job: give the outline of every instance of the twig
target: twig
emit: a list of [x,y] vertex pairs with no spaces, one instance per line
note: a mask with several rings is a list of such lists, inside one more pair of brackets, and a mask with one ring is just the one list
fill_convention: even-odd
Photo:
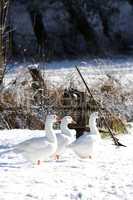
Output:
[[102,111],[101,110],[102,107],[99,102],[96,101],[92,93],[87,84],[80,71],[78,67],[76,65],[75,67],[81,78],[88,92],[94,101],[96,105],[98,108],[99,112],[103,118],[105,124],[113,140],[115,145],[118,146],[122,146],[127,147],[118,141],[120,140],[114,136],[114,134],[108,124],[104,116],[103,115]]

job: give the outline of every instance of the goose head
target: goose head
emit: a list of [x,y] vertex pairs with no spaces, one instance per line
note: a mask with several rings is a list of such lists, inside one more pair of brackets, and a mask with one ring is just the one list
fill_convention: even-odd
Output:
[[46,122],[49,122],[54,123],[58,121],[58,119],[57,115],[53,114],[48,114],[46,118]]
[[53,114],[48,114],[46,117],[45,128],[46,132],[49,132],[53,130],[53,126],[55,122],[56,123],[58,120],[58,119],[57,115]]
[[89,116],[94,119],[95,119],[95,120],[99,118],[99,113],[98,112],[94,112]]
[[65,116],[61,121],[61,126],[60,126],[62,133],[66,134],[67,135],[71,136],[72,130],[73,129],[69,129],[68,126],[69,124],[76,123],[71,116]]
[[71,116],[66,116],[61,120],[61,124],[68,126],[66,125],[73,123],[75,124],[76,123]]

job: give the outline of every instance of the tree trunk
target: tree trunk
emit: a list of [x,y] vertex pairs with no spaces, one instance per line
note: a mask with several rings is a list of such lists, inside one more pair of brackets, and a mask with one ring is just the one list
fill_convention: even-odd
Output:
[[86,42],[87,40],[88,46],[88,50],[92,52],[93,53],[100,53],[100,49],[98,43],[95,31],[94,30],[89,23],[85,14],[83,11],[81,6],[78,0],[75,1],[71,0],[63,0],[64,5],[67,10],[71,16],[71,19],[73,19],[73,22],[76,26],[79,31],[83,36],[85,40]]
[[2,84],[5,70],[6,55],[7,53],[7,45],[8,41],[7,39],[7,35],[5,35],[6,31],[6,27],[7,23],[6,25],[8,11],[9,1],[10,0],[1,0],[0,3],[0,85]]
[[3,54],[2,41],[2,17],[3,5],[3,1],[0,1],[0,86],[2,82],[3,67]]

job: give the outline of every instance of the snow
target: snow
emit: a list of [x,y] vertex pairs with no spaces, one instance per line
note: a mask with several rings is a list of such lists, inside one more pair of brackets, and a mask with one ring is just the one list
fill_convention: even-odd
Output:
[[114,77],[119,80],[123,87],[125,88],[129,87],[129,91],[130,90],[132,89],[133,79],[133,58],[129,57],[125,57],[123,56],[121,57],[116,57],[105,59],[100,59],[102,58],[96,59],[83,58],[81,59],[71,60],[55,61],[35,64],[31,65],[31,63],[13,63],[8,65],[9,70],[7,74],[5,75],[4,82],[6,86],[13,80],[15,80],[16,77],[22,81],[22,79],[26,76],[26,72],[23,70],[29,67],[31,67],[40,68],[44,74],[44,78],[49,82],[49,85],[56,87],[64,86],[65,88],[69,86],[70,82],[74,82],[74,83],[79,89],[83,88],[83,85],[75,68],[75,65],[79,66],[81,70],[82,73],[86,79],[87,83],[92,87],[93,87],[98,84],[102,84],[103,82],[107,80],[107,78],[106,74],[108,74]]
[[[119,148],[112,145],[112,141],[109,139],[104,140],[98,148],[96,154],[92,160],[82,160],[77,157],[72,151],[68,150],[64,153],[59,161],[51,161],[43,163],[39,166],[34,166],[26,160],[20,155],[12,152],[4,154],[0,157],[0,200],[15,200],[13,199],[22,200],[94,200],[131,200],[133,196],[133,168],[132,170],[133,162],[133,135],[129,134],[124,134],[126,135],[119,136],[121,142],[127,145],[127,147],[121,147]],[[29,138],[33,136],[38,136],[45,135],[44,131],[14,130],[5,130],[0,132],[0,152],[4,151],[7,147]]]
[[[133,118],[133,58],[124,56],[120,58],[104,59],[89,59],[85,58],[77,60],[53,61],[54,62],[35,64],[31,65],[30,63],[17,63],[11,66],[11,73],[7,73],[4,80],[3,98],[5,93],[9,90],[9,93],[13,91],[14,96],[17,96],[16,100],[17,106],[21,106],[29,109],[31,105],[30,99],[34,96],[31,91],[31,97],[29,91],[32,87],[31,86],[33,81],[30,74],[28,72],[27,67],[33,67],[41,69],[42,75],[49,91],[55,91],[55,98],[51,100],[49,105],[56,104],[58,102],[58,98],[62,89],[68,89],[72,88],[76,89],[80,91],[87,91],[78,73],[75,68],[75,65],[79,65],[81,72],[85,79],[87,84],[91,90],[95,98],[105,107],[107,106],[110,111],[120,115],[127,120],[132,120]],[[110,84],[112,91],[103,91],[101,94],[101,89],[109,83]],[[16,83],[13,85],[10,81],[16,79]],[[118,91],[118,99],[116,96],[116,91]],[[25,86],[22,82],[26,82]]]

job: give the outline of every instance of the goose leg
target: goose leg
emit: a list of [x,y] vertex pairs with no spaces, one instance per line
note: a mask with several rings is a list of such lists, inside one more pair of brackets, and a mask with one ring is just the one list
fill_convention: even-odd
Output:
[[40,160],[37,160],[37,165],[40,165],[41,161],[40,163]]
[[59,155],[55,154],[53,156],[54,161],[55,160],[59,160]]
[[60,156],[58,155],[56,155],[56,160],[59,160]]

